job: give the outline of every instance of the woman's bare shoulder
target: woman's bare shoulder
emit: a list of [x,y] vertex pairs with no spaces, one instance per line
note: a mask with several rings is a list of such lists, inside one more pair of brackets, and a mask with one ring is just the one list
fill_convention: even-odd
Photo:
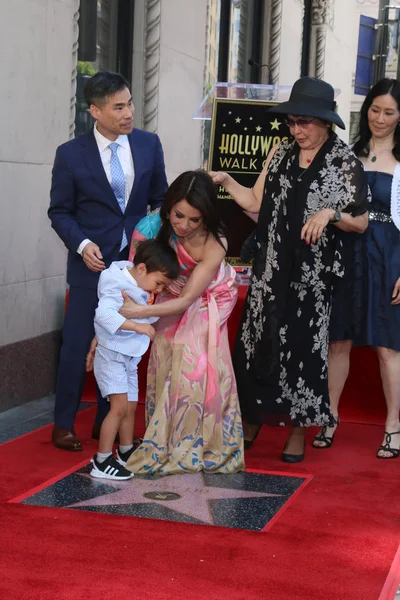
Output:
[[219,241],[212,235],[208,235],[205,243],[204,250],[206,254],[218,252],[218,254],[225,256],[228,248],[228,242],[226,237],[221,236]]

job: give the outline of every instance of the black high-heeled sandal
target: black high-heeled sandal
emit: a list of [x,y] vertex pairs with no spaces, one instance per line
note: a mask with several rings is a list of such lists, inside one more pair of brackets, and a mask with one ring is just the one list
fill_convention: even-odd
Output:
[[[393,459],[398,458],[400,454],[400,450],[399,449],[391,448],[390,445],[392,436],[395,435],[400,434],[400,431],[390,433],[385,431],[385,439],[386,443],[379,448],[376,455],[376,458],[385,460],[388,459]],[[392,455],[390,456],[380,456],[379,451],[388,452]]]
[[254,427],[258,427],[257,428],[254,435],[249,439],[244,438],[244,450],[246,450],[250,449],[257,437],[261,429],[262,425],[263,424],[261,424],[256,426],[252,425],[248,425]]
[[[325,449],[331,447],[337,430],[337,428],[340,422],[339,416],[335,421],[334,425],[336,428],[332,436],[326,436],[326,432],[329,427],[328,425],[323,426],[321,432],[313,439],[312,446],[317,449]],[[322,442],[326,445],[321,446],[316,444],[316,442]]]

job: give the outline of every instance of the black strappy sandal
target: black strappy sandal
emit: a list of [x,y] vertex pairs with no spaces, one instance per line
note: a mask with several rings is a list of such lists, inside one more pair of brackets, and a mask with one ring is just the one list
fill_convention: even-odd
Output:
[[[340,421],[339,416],[335,421],[333,426],[336,426],[336,429],[331,437],[326,437],[326,432],[329,427],[328,425],[323,426],[321,431],[319,435],[315,436],[315,437],[312,443],[312,446],[317,449],[326,449],[331,447],[337,430],[337,426],[339,425]],[[316,442],[321,442],[326,444],[322,446],[316,445]]]
[[[391,448],[390,445],[392,436],[395,435],[400,434],[400,431],[390,433],[385,431],[385,437],[386,443],[379,448],[376,455],[376,458],[385,460],[388,459],[393,459],[398,458],[400,454],[400,450],[399,449]],[[392,455],[390,456],[380,456],[379,451],[388,452]]]

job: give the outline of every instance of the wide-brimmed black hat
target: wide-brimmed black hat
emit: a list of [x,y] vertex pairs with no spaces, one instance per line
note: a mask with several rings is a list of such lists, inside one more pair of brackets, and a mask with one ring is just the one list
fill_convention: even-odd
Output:
[[301,78],[295,82],[292,88],[289,100],[268,109],[274,113],[288,114],[298,116],[307,116],[321,119],[336,124],[339,128],[346,129],[343,121],[335,111],[334,88],[328,83],[316,78],[306,76]]

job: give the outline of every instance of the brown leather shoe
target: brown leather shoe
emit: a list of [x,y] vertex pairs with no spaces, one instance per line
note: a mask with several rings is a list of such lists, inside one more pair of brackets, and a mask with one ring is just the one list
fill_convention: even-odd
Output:
[[60,449],[71,451],[82,451],[82,444],[73,431],[63,428],[54,426],[52,432],[52,442],[54,446]]

